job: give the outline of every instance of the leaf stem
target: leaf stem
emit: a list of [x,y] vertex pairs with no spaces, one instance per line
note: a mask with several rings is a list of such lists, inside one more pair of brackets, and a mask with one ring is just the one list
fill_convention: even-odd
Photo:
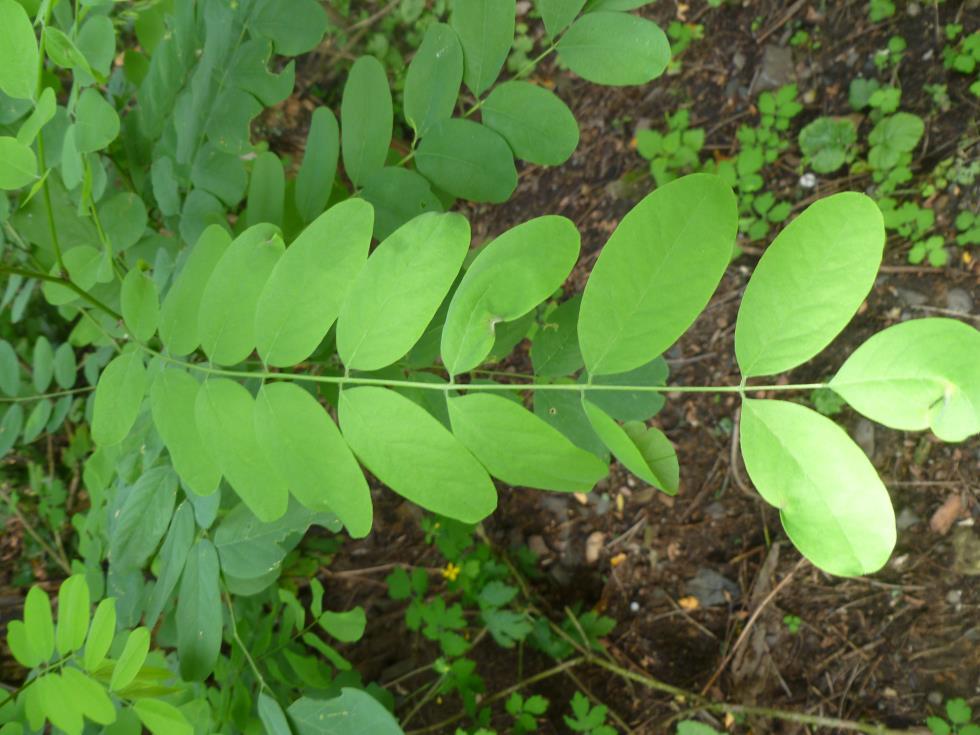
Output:
[[45,399],[46,398],[54,398],[69,395],[90,392],[96,389],[92,386],[40,394],[26,396],[12,397],[0,397],[0,403],[19,403]]
[[260,692],[265,689],[269,689],[268,685],[257,666],[248,649],[238,634],[236,619],[231,598],[226,588],[222,592],[229,612],[229,616],[232,638],[239,647],[250,666],[260,685]]
[[14,274],[58,284],[72,290],[80,297],[116,320],[122,320],[122,316],[117,312],[76,284],[66,276],[57,276],[42,272],[11,266],[0,265],[0,273]]

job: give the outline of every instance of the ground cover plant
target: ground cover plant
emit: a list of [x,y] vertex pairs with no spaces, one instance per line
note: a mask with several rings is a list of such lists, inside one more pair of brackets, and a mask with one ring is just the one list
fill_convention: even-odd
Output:
[[[637,145],[656,161],[656,186],[620,219],[574,295],[566,287],[581,258],[581,233],[571,219],[540,210],[473,249],[471,222],[454,205],[504,203],[518,186],[518,163],[556,167],[571,158],[580,140],[579,122],[557,94],[528,77],[548,58],[597,86],[642,86],[668,71],[668,36],[626,1],[536,3],[542,31],[533,38],[513,1],[462,0],[434,9],[392,92],[388,69],[372,54],[352,58],[333,101],[313,108],[303,155],[289,161],[252,136],[255,119],[292,95],[298,58],[320,47],[333,18],[317,1],[164,2],[121,8],[109,3],[0,1],[0,211],[5,314],[0,341],[0,449],[17,457],[4,476],[3,499],[60,580],[31,586],[5,637],[19,677],[0,701],[4,735],[53,728],[64,731],[403,733],[430,701],[453,697],[461,710],[427,727],[533,732],[552,716],[572,731],[607,735],[630,727],[581,683],[566,704],[526,690],[535,683],[590,667],[692,705],[675,717],[678,733],[710,727],[689,717],[714,713],[886,733],[885,726],[715,699],[621,666],[602,643],[617,621],[579,605],[551,617],[527,580],[539,573],[533,553],[497,549],[483,529],[508,487],[583,498],[613,471],[625,471],[670,499],[679,489],[686,459],[652,418],[674,399],[736,400],[738,449],[757,493],[778,512],[785,536],[814,567],[840,579],[874,574],[892,558],[898,523],[888,491],[866,454],[832,418],[799,402],[818,392],[884,426],[959,444],[980,433],[980,331],[947,315],[906,320],[868,337],[818,381],[794,382],[785,375],[821,356],[863,305],[879,274],[888,228],[920,238],[930,261],[930,223],[890,196],[910,178],[911,153],[923,132],[890,88],[871,92],[867,163],[878,201],[855,190],[817,198],[796,209],[765,189],[763,171],[790,147],[789,129],[803,108],[791,83],[759,96],[757,124],[740,127],[735,159],[699,161],[705,140],[682,110]],[[441,561],[432,569],[393,565],[383,586],[404,607],[403,623],[438,652],[422,669],[436,679],[408,696],[365,678],[350,658],[370,625],[367,610],[332,594],[318,578],[349,540],[376,535],[376,509],[393,494],[426,512],[422,530]],[[670,383],[666,354],[706,309],[738,250],[738,237],[768,243],[739,300],[733,351],[741,379],[718,384]],[[497,692],[488,692],[470,652],[485,638],[503,649],[533,650],[551,665]],[[816,128],[804,153],[829,171],[854,159],[850,134]],[[530,373],[497,370],[527,339]],[[965,215],[955,223],[968,245],[975,222]]]

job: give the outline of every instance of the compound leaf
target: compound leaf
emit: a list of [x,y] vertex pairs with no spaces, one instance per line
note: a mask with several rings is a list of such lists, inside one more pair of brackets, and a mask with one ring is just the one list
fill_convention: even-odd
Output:
[[355,62],[350,71],[344,88],[341,110],[341,138],[344,166],[350,181],[362,186],[369,174],[383,167],[391,141],[393,126],[392,98],[385,70],[381,63],[372,56],[362,56]]
[[641,17],[621,12],[596,11],[579,17],[564,34],[557,47],[559,58],[575,73],[587,80],[602,85],[619,86],[644,84],[660,76],[665,70],[670,60],[670,47],[667,37],[656,23]]
[[476,523],[489,515],[496,508],[497,496],[493,484],[482,467],[455,437],[436,419],[412,401],[393,391],[375,386],[342,390],[339,407],[340,426],[344,437],[362,463],[385,484],[402,496],[425,509],[468,523]]
[[119,443],[127,436],[137,417],[146,388],[146,373],[140,351],[134,348],[116,357],[103,369],[95,391],[93,414],[91,426],[93,439],[97,444],[105,446]]
[[871,289],[880,264],[885,240],[885,231],[882,216],[875,202],[864,194],[844,192],[820,200],[812,204],[783,230],[766,250],[745,289],[738,315],[735,334],[735,351],[742,373],[747,377],[770,375],[786,371],[810,359],[828,345],[850,320]]
[[405,117],[419,138],[424,136],[433,124],[451,117],[459,94],[463,73],[463,53],[458,37],[451,27],[442,23],[434,23],[427,28],[419,48],[408,67],[405,80],[404,101]]
[[665,351],[685,331],[707,304],[730,260],[737,228],[737,203],[733,192],[720,178],[706,174],[692,174],[663,185],[639,202],[621,221],[600,255],[585,288],[578,322],[579,342],[588,371],[594,375],[624,373],[647,363]]
[[220,613],[221,605],[218,556],[214,546],[208,539],[202,538],[195,543],[187,558],[181,578],[176,611],[177,645],[181,676],[186,681],[203,681],[212,672],[221,648],[223,619]]
[[575,117],[564,102],[552,92],[540,86],[522,81],[508,81],[495,87],[484,102],[481,112],[483,123],[501,135],[507,142],[517,158],[541,165],[561,165],[572,155],[579,142],[579,129]]
[[743,401],[740,425],[741,448],[748,474],[764,499],[779,509],[783,526],[794,546],[816,566],[829,573],[841,576],[870,574],[880,569],[888,560],[896,541],[895,517],[888,493],[865,454],[836,423],[809,408],[783,401],[747,399]]
[[451,118],[435,124],[418,147],[415,158],[418,170],[438,187],[453,195],[476,202],[501,203],[508,199],[517,186],[517,174],[511,150],[504,138],[488,127],[467,119]]
[[295,200],[297,209],[304,222],[310,223],[323,212],[330,195],[336,173],[340,147],[340,136],[338,123],[332,111],[325,107],[319,107],[313,112],[302,161],[296,178],[295,189]]

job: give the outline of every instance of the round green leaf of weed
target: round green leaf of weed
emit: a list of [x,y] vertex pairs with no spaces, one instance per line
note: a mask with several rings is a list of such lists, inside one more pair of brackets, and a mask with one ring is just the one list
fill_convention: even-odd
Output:
[[578,344],[577,327],[581,296],[578,295],[564,302],[544,317],[534,337],[530,352],[535,374],[542,377],[560,377],[569,375],[580,369],[584,364]]
[[209,539],[200,539],[190,551],[182,574],[176,610],[177,646],[181,676],[186,681],[203,681],[212,671],[221,648],[223,618],[219,612],[222,606],[219,585],[219,564],[217,552]]
[[51,605],[50,600],[46,592],[38,586],[33,586],[25,597],[23,618],[26,632],[31,642],[31,646],[40,662],[47,662],[54,652],[55,639]]
[[352,537],[365,537],[370,531],[372,520],[372,506],[369,488],[361,470],[332,420],[322,406],[306,391],[292,383],[282,382],[264,385],[256,400],[255,423],[258,438],[271,464],[280,470],[292,493],[305,507],[317,511],[333,511],[345,525]]
[[427,29],[420,46],[408,67],[405,80],[404,105],[406,119],[419,137],[424,136],[433,124],[451,117],[458,97],[463,74],[463,53],[458,37],[451,27],[442,23],[433,23]]
[[268,735],[292,735],[292,732],[286,719],[285,714],[276,700],[264,692],[260,692],[258,698],[258,703],[257,708],[260,719]]
[[268,364],[283,367],[296,365],[311,355],[336,319],[349,288],[367,259],[374,219],[372,207],[361,199],[350,199],[336,205],[321,215],[298,236],[275,266],[258,299],[255,322],[255,333],[259,353]]
[[341,612],[325,611],[318,619],[319,626],[334,638],[342,642],[356,642],[363,636],[366,625],[366,616],[363,609],[359,606],[347,611]]
[[536,0],[536,4],[549,35],[554,37],[568,26],[582,10],[587,0]]
[[588,81],[603,85],[620,86],[644,84],[662,75],[670,60],[670,47],[666,36],[658,25],[647,19],[625,13],[600,11],[584,15],[574,22],[562,37],[557,47],[559,57],[572,71]]
[[412,401],[390,390],[374,387],[361,387],[341,392],[339,408],[340,425],[344,437],[362,463],[380,480],[400,495],[427,510],[468,523],[475,523],[487,517],[496,508],[497,496],[492,482],[482,467],[466,449],[441,423]]
[[53,375],[54,351],[49,340],[42,334],[35,343],[32,359],[33,379],[34,386],[38,393],[44,393],[50,385]]
[[282,162],[276,154],[266,151],[256,158],[250,177],[245,217],[246,224],[251,227],[265,223],[274,225],[278,227],[282,225],[285,189],[285,176]]
[[295,183],[295,200],[297,209],[304,222],[311,222],[324,211],[333,186],[339,155],[339,128],[336,118],[331,110],[325,107],[318,107],[313,113],[302,161]]
[[196,401],[200,386],[197,380],[183,370],[165,367],[156,377],[150,390],[151,408],[154,425],[167,448],[175,471],[191,491],[202,496],[209,495],[216,490],[221,478],[221,472],[210,452],[203,442],[196,423]]
[[198,326],[202,348],[213,362],[220,365],[232,365],[243,361],[253,350],[256,344],[255,327],[257,304],[261,293],[275,266],[284,253],[284,245],[277,228],[273,225],[261,224],[249,228],[235,239],[215,266],[201,296]]
[[687,329],[708,302],[729,263],[737,229],[737,203],[733,192],[720,178],[705,174],[692,174],[663,185],[639,202],[621,221],[601,253],[586,286],[578,322],[579,342],[586,365],[592,375],[623,373],[644,365],[667,350]]
[[350,70],[343,94],[341,110],[341,141],[344,166],[348,176],[355,184],[362,185],[370,174],[383,167],[391,140],[393,125],[392,99],[384,67],[374,56],[361,56]]
[[67,391],[75,386],[77,370],[77,364],[73,346],[67,342],[60,345],[55,351],[53,367],[55,380],[59,387]]
[[139,269],[135,268],[128,272],[123,281],[121,292],[121,304],[122,314],[126,325],[133,337],[142,342],[148,341],[155,334],[159,319],[159,302],[156,287],[152,279]]
[[204,290],[215,268],[232,241],[226,230],[218,225],[212,225],[206,228],[193,247],[183,267],[166,296],[161,307],[159,330],[162,341],[172,355],[183,356],[195,351],[200,342],[198,324],[201,301]]
[[875,202],[863,194],[844,192],[815,202],[785,228],[765,251],[744,292],[736,323],[735,351],[743,376],[752,377],[776,374],[800,365],[824,349],[848,323],[871,289],[880,264],[885,240],[885,233],[882,216]]
[[588,492],[607,472],[607,466],[593,454],[575,446],[562,434],[516,402],[500,396],[475,393],[466,396],[450,398],[448,404],[454,435],[483,465],[494,476],[510,485],[569,492]]
[[484,125],[466,119],[452,118],[435,124],[418,147],[415,159],[419,171],[438,187],[455,196],[477,202],[500,203],[508,199],[517,186],[517,174],[511,150],[506,141],[497,133]]
[[169,466],[163,465],[153,468],[141,475],[114,514],[112,532],[107,556],[118,571],[136,570],[141,569],[154,553],[167,530],[174,507],[178,482],[176,476]]
[[127,436],[137,417],[146,388],[146,373],[140,352],[133,349],[114,358],[103,370],[96,387],[92,423],[92,437],[97,444],[106,446],[119,443]]
[[740,428],[741,450],[749,476],[764,499],[779,509],[783,527],[798,550],[818,568],[839,576],[853,576],[874,573],[887,562],[896,542],[895,517],[888,493],[867,457],[837,424],[812,410],[797,404],[782,401],[749,399],[743,401]]
[[200,387],[196,400],[196,423],[202,439],[209,448],[222,473],[250,511],[263,522],[274,521],[285,513],[288,503],[288,487],[270,464],[256,436],[253,399],[247,390],[236,382],[225,379],[210,379]]
[[331,699],[318,699],[304,696],[292,703],[287,711],[298,735],[346,735],[350,733],[369,733],[373,735],[403,735],[403,731],[396,720],[384,706],[368,693],[359,689],[343,688],[340,695]]
[[848,150],[856,141],[857,135],[856,128],[853,122],[847,118],[820,117],[803,128],[798,136],[801,150],[810,161],[814,171],[818,173],[830,173],[840,168],[846,161]]
[[37,177],[37,162],[34,152],[29,146],[19,142],[14,137],[0,136],[0,190],[15,190],[32,183]]
[[478,366],[489,354],[494,344],[496,323],[516,320],[529,312],[561,286],[577,260],[580,246],[580,236],[574,224],[564,217],[549,215],[530,220],[501,234],[483,249],[468,268],[450,303],[441,340],[441,355],[447,370],[454,375],[466,372]]
[[141,698],[136,701],[133,708],[140,721],[152,735],[193,735],[194,729],[180,710],[168,703],[158,699]]
[[86,670],[90,672],[97,670],[108,654],[115,636],[116,622],[115,598],[106,598],[101,601],[97,607],[90,626],[83,654],[83,664]]
[[895,325],[873,336],[851,354],[829,385],[855,409],[870,419],[892,428],[907,431],[930,429],[943,441],[960,442],[980,432],[980,331],[958,320],[943,318],[930,318],[909,321]]
[[58,598],[58,619],[56,635],[56,645],[59,656],[64,656],[81,648],[85,641],[90,621],[90,604],[89,589],[84,574],[76,574],[65,580],[59,589]]
[[435,314],[458,273],[469,247],[470,233],[468,220],[458,214],[428,213],[414,219],[396,231],[377,247],[351,286],[338,318],[337,345],[341,359],[349,369],[376,370],[391,364],[407,353],[422,335]]
[[428,181],[415,171],[401,167],[389,166],[374,172],[367,179],[359,195],[374,207],[375,217],[375,237],[382,240],[413,218],[428,212],[443,212],[444,208],[441,201],[433,192]]
[[464,82],[474,95],[479,96],[496,80],[507,58],[514,40],[516,11],[516,0],[453,0],[450,24],[459,37],[464,57]]
[[486,99],[481,110],[483,124],[500,134],[508,143],[517,158],[542,165],[561,165],[571,156],[579,142],[579,128],[574,116],[565,103],[552,92],[540,86],[522,81],[509,81],[497,86]]
[[82,92],[76,105],[75,143],[77,151],[82,154],[94,152],[105,148],[118,136],[120,129],[120,120],[115,110],[95,88],[89,87]]
[[[38,68],[38,46],[32,23],[23,6],[15,0],[0,0],[0,89],[7,95],[15,99],[33,99],[35,91]],[[0,162],[5,158],[0,151]]]
[[639,422],[630,422],[621,427],[601,409],[588,401],[583,400],[582,405],[595,432],[616,458],[633,474],[670,495],[675,495],[679,487],[679,467],[675,451],[666,436],[656,428],[649,428]]

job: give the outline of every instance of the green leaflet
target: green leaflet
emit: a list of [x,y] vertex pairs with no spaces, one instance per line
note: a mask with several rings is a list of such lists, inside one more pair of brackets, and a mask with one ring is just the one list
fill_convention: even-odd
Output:
[[108,558],[115,569],[120,571],[141,569],[156,550],[168,528],[176,499],[177,478],[169,466],[159,466],[151,469],[141,475],[125,497],[120,508],[116,510],[111,528]]
[[155,334],[159,320],[159,301],[155,284],[146,274],[138,269],[134,268],[128,272],[123,281],[121,292],[121,304],[122,314],[127,327],[134,338],[142,342],[146,342]]
[[391,364],[406,354],[419,339],[434,316],[459,271],[469,246],[470,234],[468,221],[462,215],[429,213],[414,219],[396,231],[376,248],[352,284],[340,311],[337,327],[337,349],[342,360],[349,369],[376,370]]
[[535,375],[542,377],[560,377],[569,375],[580,369],[584,364],[578,344],[577,327],[581,296],[577,295],[558,306],[543,318],[532,342],[530,353]]
[[219,585],[219,561],[215,548],[208,539],[202,538],[196,542],[188,555],[181,579],[176,611],[177,645],[181,676],[186,681],[202,681],[210,675],[220,652],[222,637],[223,616],[219,613],[222,607]]
[[26,633],[37,662],[46,662],[53,656],[55,644],[55,634],[50,600],[47,594],[39,587],[32,587],[25,598],[23,618]]
[[93,672],[99,668],[110,650],[115,636],[116,624],[115,599],[107,598],[101,601],[97,607],[90,626],[83,654],[83,664],[86,671]]
[[338,641],[349,643],[359,641],[363,636],[366,625],[366,616],[363,609],[359,606],[347,611],[341,612],[326,611],[319,616],[317,621],[320,627]]
[[549,36],[554,37],[568,26],[578,15],[584,7],[586,0],[536,0],[535,4],[539,11]]
[[292,735],[291,731],[284,712],[276,700],[264,692],[260,692],[258,696],[258,701],[257,708],[260,719],[265,729],[267,735]]
[[496,489],[485,471],[457,439],[440,423],[417,404],[390,390],[372,386],[342,390],[339,407],[339,419],[343,436],[363,464],[387,486],[410,501],[428,510],[468,523],[476,523],[491,514],[497,503]]
[[[116,40],[114,27],[112,21],[108,16],[91,14],[84,22],[77,36],[77,46],[88,62],[94,73],[102,79],[107,78],[111,71],[111,67],[116,51]],[[82,73],[78,75],[85,84],[97,81],[94,77]]]
[[184,501],[178,507],[172,518],[168,532],[158,557],[160,568],[157,581],[146,604],[144,619],[148,627],[154,627],[176,586],[182,573],[194,540],[195,529],[194,510],[188,501]]
[[427,212],[444,212],[443,204],[432,190],[428,180],[415,171],[401,167],[387,166],[374,172],[367,178],[359,195],[374,207],[375,216],[374,233],[378,239],[384,239],[410,220]]
[[575,21],[562,37],[557,47],[559,58],[575,73],[587,80],[602,85],[619,86],[644,84],[660,76],[665,70],[670,60],[670,46],[666,36],[657,24],[644,18],[620,12],[597,11],[585,14]]
[[418,138],[424,136],[433,124],[452,116],[459,93],[463,75],[463,52],[458,37],[451,27],[442,23],[433,23],[427,28],[421,44],[408,67],[405,79],[404,101],[405,117]]
[[0,190],[15,190],[33,182],[37,177],[37,161],[33,150],[13,137],[5,136],[0,136]]
[[745,399],[743,403],[740,425],[741,450],[749,476],[764,499],[779,509],[784,529],[796,548],[817,567],[831,574],[845,577],[874,573],[886,563],[894,547],[896,539],[895,517],[888,493],[866,455],[835,422],[805,407],[784,401]]
[[209,379],[201,386],[196,399],[196,423],[202,438],[228,482],[250,510],[262,521],[269,522],[282,516],[288,505],[288,488],[275,469],[269,464],[256,436],[254,414],[254,401],[246,389],[236,382],[225,379]]
[[221,471],[202,439],[196,423],[196,400],[201,385],[193,377],[183,370],[168,367],[160,371],[154,381],[150,391],[151,409],[154,424],[169,452],[174,469],[188,489],[201,496],[208,495],[216,490],[221,478]]
[[135,702],[133,709],[144,726],[149,730],[152,735],[193,735],[194,729],[180,710],[168,703],[158,699],[142,698]]
[[217,265],[232,242],[230,235],[220,226],[212,225],[205,229],[193,247],[181,271],[164,299],[161,310],[159,329],[161,340],[171,354],[178,356],[184,356],[194,351],[200,343],[198,324],[201,302],[205,287]]
[[288,709],[288,713],[298,735],[348,735],[352,733],[369,733],[373,735],[404,735],[402,730],[393,716],[383,705],[366,692],[360,689],[342,688],[339,696],[331,699],[318,699],[304,696],[292,703]]
[[374,56],[361,56],[350,69],[344,89],[341,110],[341,142],[344,165],[347,175],[355,184],[362,185],[369,175],[383,166],[392,137],[393,121],[392,99],[384,67]]
[[467,119],[451,118],[434,124],[417,149],[415,159],[418,170],[438,187],[455,196],[477,202],[500,203],[508,199],[517,187],[517,174],[511,150],[504,138],[485,125]]
[[694,173],[661,186],[642,200],[623,218],[601,253],[585,288],[578,322],[579,342],[586,365],[592,375],[623,373],[638,367],[666,351],[705,308],[728,264],[737,230],[737,202],[731,189],[716,176]]
[[57,384],[61,389],[68,390],[74,387],[76,381],[77,365],[75,354],[71,344],[66,342],[62,344],[55,350],[53,366],[54,377]]
[[332,111],[325,107],[319,107],[313,112],[303,157],[296,179],[295,190],[295,201],[297,209],[303,221],[309,223],[322,213],[328,201],[336,174],[340,144],[340,136],[338,123]]
[[514,401],[495,395],[475,393],[466,396],[450,398],[448,402],[454,435],[486,468],[492,475],[510,485],[571,492],[587,492],[607,473],[608,467],[593,454],[575,446],[562,434]]
[[116,356],[103,370],[95,391],[93,414],[91,426],[93,440],[100,445],[107,446],[119,443],[127,436],[137,417],[146,388],[146,373],[140,351],[135,348]]
[[[17,132],[16,138],[21,144],[29,146],[33,143],[41,129],[54,117],[57,109],[56,95],[51,87],[45,87],[40,96],[32,113],[21,125]],[[4,72],[0,71],[0,76]]]
[[561,165],[572,155],[579,142],[579,129],[576,119],[565,103],[552,92],[540,86],[522,81],[508,81],[495,87],[486,99],[481,110],[482,120],[485,125],[500,134],[507,142],[517,158],[542,165]]
[[71,576],[62,583],[58,595],[58,620],[56,634],[56,646],[58,655],[62,657],[81,648],[85,641],[90,621],[90,606],[89,589],[83,574],[77,574]]
[[655,427],[647,427],[639,422],[628,422],[622,427],[597,406],[587,400],[583,400],[582,404],[589,421],[596,433],[616,458],[633,474],[669,495],[676,495],[679,487],[679,467],[675,451],[666,436]]
[[6,455],[15,444],[24,424],[24,412],[20,402],[7,407],[0,425],[0,458]]
[[[200,148],[195,156],[191,172],[191,182],[194,187],[205,190],[217,197],[230,208],[234,208],[241,200],[249,184],[249,178],[241,158],[233,154],[223,151],[209,141]],[[252,175],[253,186],[259,188],[258,176]],[[161,158],[154,163],[169,162],[171,159]],[[167,174],[166,170],[161,170],[158,175],[163,176]],[[271,174],[274,178],[276,173],[273,167]],[[161,187],[166,184],[161,180]],[[255,165],[259,166],[258,160]]]
[[258,299],[271,273],[286,249],[275,225],[261,224],[248,228],[232,242],[215,266],[201,296],[198,327],[202,348],[213,362],[220,365],[232,365],[242,361],[256,348],[255,321]]
[[336,426],[325,410],[309,393],[292,383],[281,382],[264,385],[256,400],[255,421],[256,433],[270,463],[280,470],[293,495],[304,505],[312,510],[335,512],[353,537],[365,537],[370,531],[372,520],[372,507],[370,491],[363,474]]
[[250,179],[245,217],[246,225],[251,227],[267,224],[282,227],[285,190],[285,176],[282,163],[276,154],[266,151],[258,156],[255,160]]
[[110,197],[98,205],[99,216],[114,253],[130,248],[143,238],[148,222],[148,216],[145,205],[139,196],[130,192],[123,192]]
[[[14,0],[0,0],[0,90],[14,99],[34,99],[38,69],[38,46],[31,21],[22,5]],[[0,161],[4,156],[0,154]]]
[[475,96],[479,97],[497,78],[509,53],[514,40],[516,9],[516,0],[452,0],[451,25],[458,35],[462,48],[464,60],[464,80],[466,85]]
[[60,675],[63,686],[63,693],[72,704],[68,705],[79,712],[86,718],[97,724],[106,725],[113,723],[116,719],[117,715],[116,709],[103,684],[84,674],[78,669],[69,666],[63,668]]
[[[584,394],[586,399],[614,418],[621,421],[645,421],[658,413],[665,403],[664,393],[649,391],[615,391],[585,390]],[[591,385],[648,386],[665,386],[669,371],[667,364],[661,356],[645,365],[625,373],[592,377]],[[579,383],[587,383],[588,376],[584,374],[579,378]]]
[[328,17],[322,6],[315,0],[291,0],[287,3],[269,2],[260,5],[258,11],[251,20],[250,29],[274,42],[276,53],[288,56],[296,56],[312,50],[320,43],[328,26]]
[[882,216],[875,202],[861,193],[845,192],[816,201],[785,228],[765,251],[744,292],[736,323],[735,352],[743,375],[747,377],[770,375],[786,371],[810,359],[828,345],[850,320],[871,289],[881,261],[885,238]]
[[856,410],[871,419],[895,429],[910,431],[929,429],[944,442],[960,442],[980,432],[980,331],[960,321],[946,318],[926,318],[900,323],[874,335],[850,355],[829,385]]
[[145,662],[149,650],[150,636],[149,630],[145,627],[137,627],[129,633],[123,649],[115,663],[110,680],[110,691],[118,691],[124,688],[134,680]]
[[42,432],[45,428],[51,416],[53,405],[49,399],[43,399],[36,403],[30,413],[25,423],[22,438],[23,444],[29,444],[35,440]]
[[334,206],[309,225],[289,247],[273,269],[258,299],[255,318],[255,334],[259,353],[268,364],[280,367],[290,367],[303,361],[311,355],[336,319],[349,288],[367,259],[374,219],[371,206],[360,199],[350,199]]
[[84,90],[79,97],[76,107],[74,132],[76,150],[81,154],[94,152],[105,148],[119,135],[120,127],[119,117],[115,110],[96,89],[90,87]]
[[32,357],[33,383],[37,393],[44,393],[50,385],[53,375],[53,366],[54,352],[50,342],[43,334],[36,340]]
[[559,216],[544,216],[526,222],[500,235],[482,250],[467,270],[450,303],[441,340],[441,355],[447,370],[454,375],[466,372],[478,366],[489,355],[494,343],[494,328],[497,323],[515,320],[526,314],[555,291],[566,279],[578,257],[580,245],[579,233],[571,221]]
[[5,340],[0,340],[0,390],[9,397],[15,397],[19,391],[20,381],[20,365],[16,354],[10,343]]

